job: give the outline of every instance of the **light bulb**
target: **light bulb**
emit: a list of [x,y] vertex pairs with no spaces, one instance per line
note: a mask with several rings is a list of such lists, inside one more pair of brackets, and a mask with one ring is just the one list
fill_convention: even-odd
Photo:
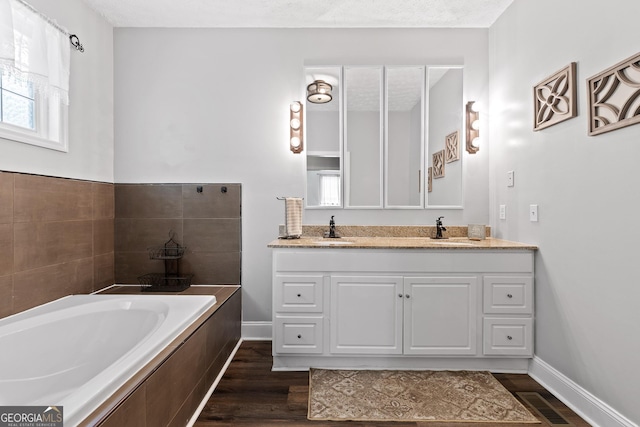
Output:
[[297,101],[290,104],[290,110],[295,113],[299,112],[301,108],[301,104]]
[[291,146],[295,148],[297,148],[300,146],[301,142],[299,137],[292,137],[290,141]]
[[479,106],[477,102],[474,101],[470,103],[470,110],[477,113],[478,111],[479,113]]
[[290,120],[290,125],[292,129],[297,130],[300,128],[300,124],[301,124],[299,119],[295,118],[294,118]]
[[475,130],[479,130],[480,126],[480,124],[479,120],[474,120],[471,124],[471,128]]

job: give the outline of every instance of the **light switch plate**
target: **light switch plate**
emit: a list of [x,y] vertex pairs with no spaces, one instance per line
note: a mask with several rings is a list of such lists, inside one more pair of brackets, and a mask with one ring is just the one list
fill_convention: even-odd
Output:
[[499,210],[499,218],[502,220],[506,219],[506,205],[500,205]]
[[510,187],[514,187],[514,171],[508,171],[507,174],[507,186]]
[[538,206],[537,204],[533,204],[531,205],[530,206],[529,212],[530,214],[530,221],[533,222],[538,222]]

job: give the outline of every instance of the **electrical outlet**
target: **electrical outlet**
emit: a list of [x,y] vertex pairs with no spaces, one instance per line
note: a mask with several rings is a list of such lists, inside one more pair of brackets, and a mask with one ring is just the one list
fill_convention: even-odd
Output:
[[505,220],[506,218],[506,205],[500,205],[499,210],[499,217],[501,220]]
[[514,171],[508,171],[507,174],[507,186],[510,187],[514,187]]
[[538,222],[538,205],[536,204],[531,204],[529,209],[530,219],[531,222]]

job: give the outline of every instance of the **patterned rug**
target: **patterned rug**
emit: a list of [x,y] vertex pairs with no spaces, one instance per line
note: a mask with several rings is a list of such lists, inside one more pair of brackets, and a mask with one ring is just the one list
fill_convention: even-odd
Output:
[[540,423],[537,419],[519,402],[488,372],[464,371],[408,371],[328,370],[310,369],[308,420],[359,421],[414,421],[512,423]]

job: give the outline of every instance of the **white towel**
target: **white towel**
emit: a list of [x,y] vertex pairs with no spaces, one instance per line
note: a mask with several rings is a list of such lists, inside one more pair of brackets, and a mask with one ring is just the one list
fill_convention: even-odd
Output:
[[303,198],[287,197],[285,200],[285,237],[292,237],[297,238],[302,235],[302,216]]

